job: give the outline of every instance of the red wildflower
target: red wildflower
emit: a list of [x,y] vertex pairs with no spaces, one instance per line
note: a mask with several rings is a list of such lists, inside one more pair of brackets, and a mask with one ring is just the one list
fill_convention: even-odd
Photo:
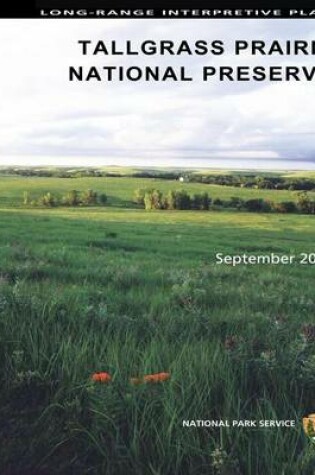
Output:
[[143,377],[143,381],[147,383],[156,383],[165,381],[169,379],[170,379],[170,373],[166,372],[161,372],[159,373],[147,375]]
[[99,372],[92,374],[91,378],[94,382],[107,383],[111,381],[112,379],[111,375],[109,373],[105,372]]

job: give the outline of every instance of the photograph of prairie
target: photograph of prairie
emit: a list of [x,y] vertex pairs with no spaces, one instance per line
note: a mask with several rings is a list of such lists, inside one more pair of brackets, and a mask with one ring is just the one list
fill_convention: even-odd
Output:
[[[75,52],[78,38],[189,38],[265,38],[312,38],[312,22],[250,21],[119,21],[107,22],[47,20],[43,22],[0,20],[0,57],[4,68],[0,78],[1,103],[0,122],[0,475],[314,475],[315,471],[315,246],[315,128],[313,84],[153,85],[68,84],[65,71]],[[193,66],[194,60],[180,58]],[[308,63],[311,58],[294,59]]]

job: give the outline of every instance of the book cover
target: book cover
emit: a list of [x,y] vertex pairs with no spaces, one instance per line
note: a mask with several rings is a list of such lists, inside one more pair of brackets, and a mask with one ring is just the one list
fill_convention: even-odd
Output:
[[7,475],[315,475],[315,245],[315,140],[314,135],[315,11],[309,2],[212,2],[161,3],[144,8],[135,1],[122,2],[44,0],[22,5],[8,4],[0,7],[0,394],[0,474]]

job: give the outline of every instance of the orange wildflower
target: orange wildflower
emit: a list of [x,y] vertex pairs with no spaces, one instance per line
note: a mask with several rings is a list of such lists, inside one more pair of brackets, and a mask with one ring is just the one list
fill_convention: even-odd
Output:
[[111,375],[109,373],[105,372],[96,372],[98,373],[94,373],[91,377],[94,382],[107,383],[111,381],[112,379]]
[[144,376],[143,379],[144,382],[155,383],[162,382],[167,380],[170,379],[170,373],[166,372],[159,372],[161,373],[152,374]]
[[303,428],[306,435],[314,437],[315,435],[315,414],[311,414],[307,417],[303,418]]

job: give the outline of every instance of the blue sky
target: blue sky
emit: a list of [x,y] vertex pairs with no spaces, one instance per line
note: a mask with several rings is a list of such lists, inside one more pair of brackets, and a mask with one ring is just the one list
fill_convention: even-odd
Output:
[[[313,56],[291,57],[252,57],[248,55],[236,58],[231,54],[234,39],[267,41],[310,40],[315,38],[315,23],[310,20],[63,20],[0,20],[0,164],[35,165],[66,165],[70,166],[118,164],[162,166],[210,166],[236,168],[278,168],[285,160],[286,168],[315,169],[315,92],[313,83],[227,83],[194,81],[186,83],[69,83],[68,78],[68,66],[139,65],[184,66],[196,76],[203,65],[299,65],[314,66]],[[163,57],[82,57],[77,43],[79,39],[115,41],[122,46],[126,40],[132,40],[135,45],[148,39],[158,40],[167,39],[177,42],[184,39],[193,42],[199,39],[210,41],[220,39],[228,46],[225,56]]]

